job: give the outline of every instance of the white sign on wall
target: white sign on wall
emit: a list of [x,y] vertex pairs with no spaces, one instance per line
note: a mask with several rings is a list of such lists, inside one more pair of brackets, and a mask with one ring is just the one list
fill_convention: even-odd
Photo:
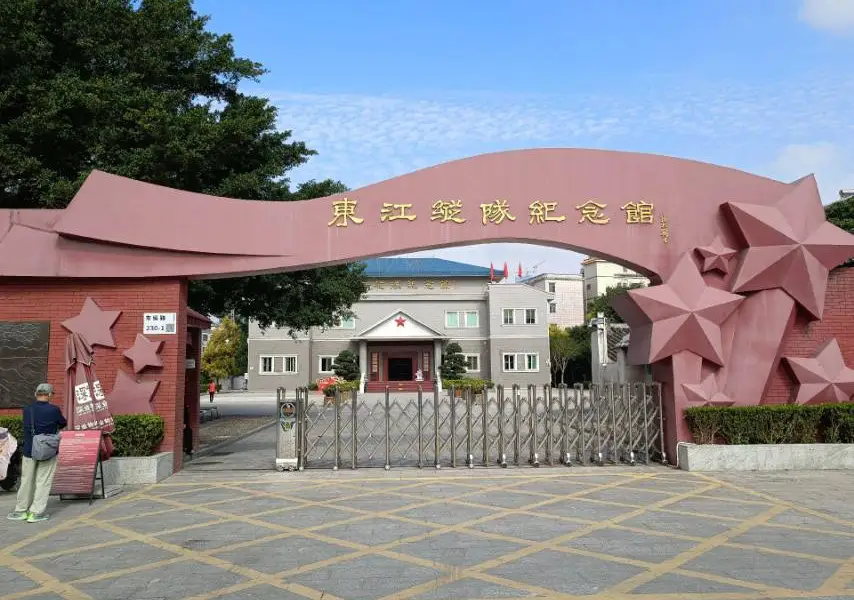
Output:
[[152,335],[171,335],[177,333],[177,313],[144,313],[143,322],[143,334]]

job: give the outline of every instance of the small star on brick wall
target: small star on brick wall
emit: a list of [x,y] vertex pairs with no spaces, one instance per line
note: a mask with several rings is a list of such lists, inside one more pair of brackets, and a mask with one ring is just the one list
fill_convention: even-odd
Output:
[[812,358],[785,357],[785,360],[798,383],[797,393],[795,402],[799,404],[810,404],[848,402],[854,394],[854,370],[846,366],[840,347],[836,339],[832,338],[818,347]]
[[80,313],[76,316],[62,322],[61,325],[70,332],[79,334],[92,346],[96,345],[108,348],[117,348],[111,330],[121,314],[121,311],[103,311],[95,301],[87,297]]
[[118,370],[116,376],[116,380],[112,391],[108,397],[108,404],[111,414],[115,415],[132,414],[153,414],[152,402],[160,382],[155,380],[148,380],[138,381],[124,371]]
[[138,374],[148,367],[152,367],[159,368],[163,366],[162,360],[158,355],[163,345],[164,341],[152,341],[141,334],[137,334],[134,345],[123,353],[125,357],[132,361],[134,372]]

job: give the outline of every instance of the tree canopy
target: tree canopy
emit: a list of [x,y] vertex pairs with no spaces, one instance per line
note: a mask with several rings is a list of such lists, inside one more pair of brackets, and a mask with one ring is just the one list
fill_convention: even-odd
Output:
[[623,322],[623,320],[615,310],[611,307],[611,302],[614,298],[623,294],[630,290],[645,287],[642,283],[633,283],[628,285],[611,287],[607,288],[604,294],[596,297],[590,300],[587,305],[586,316],[586,321],[596,317],[601,311],[610,322]]
[[455,342],[451,342],[446,346],[443,358],[442,363],[439,367],[439,371],[442,378],[448,380],[458,380],[463,378],[467,372],[466,363],[466,359],[462,352],[461,346]]
[[202,355],[201,362],[201,369],[206,378],[214,381],[241,374],[245,372],[239,367],[238,360],[241,349],[241,345],[246,343],[242,338],[243,334],[238,324],[230,318],[224,317],[216,328],[212,330],[208,343]]
[[[257,80],[266,72],[261,64],[235,54],[232,37],[207,31],[208,18],[195,13],[191,0],[17,0],[0,5],[0,208],[64,208],[93,169],[189,191],[250,200],[283,201],[318,197],[346,190],[342,183],[333,180],[307,182],[292,189],[287,174],[317,153],[292,137],[291,131],[276,129],[277,110],[266,98],[243,94],[238,85]],[[236,313],[257,319],[263,328],[273,323],[296,330],[333,325],[366,290],[360,266],[346,265],[293,273],[192,283],[189,302],[197,309],[212,314]],[[210,235],[253,235],[234,223]]]

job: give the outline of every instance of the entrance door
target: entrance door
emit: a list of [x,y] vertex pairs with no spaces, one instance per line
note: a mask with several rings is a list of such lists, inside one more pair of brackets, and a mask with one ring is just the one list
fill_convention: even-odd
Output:
[[407,357],[389,357],[388,362],[388,381],[411,381],[414,379],[413,362],[411,358]]

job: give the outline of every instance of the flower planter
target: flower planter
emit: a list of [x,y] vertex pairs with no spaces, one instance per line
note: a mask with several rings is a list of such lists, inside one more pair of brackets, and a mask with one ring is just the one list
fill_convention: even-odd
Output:
[[104,479],[107,486],[135,485],[157,483],[167,478],[173,474],[173,452],[163,452],[147,457],[113,457],[103,463]]
[[679,443],[677,450],[678,468],[688,471],[718,472],[723,471],[772,471],[795,470],[854,470],[854,444],[769,444],[747,445],[726,445]]

